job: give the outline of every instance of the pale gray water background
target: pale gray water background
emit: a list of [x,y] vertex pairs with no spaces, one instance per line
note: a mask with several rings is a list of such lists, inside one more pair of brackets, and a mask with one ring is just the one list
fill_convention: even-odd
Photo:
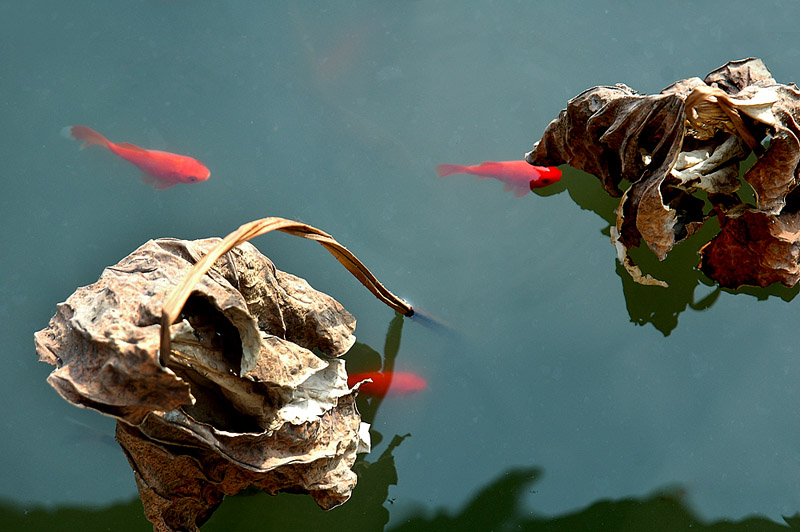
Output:
[[[0,499],[24,508],[108,505],[136,497],[133,474],[113,440],[113,421],[67,404],[44,382],[51,368],[36,362],[32,333],[46,326],[58,303],[150,238],[223,236],[242,223],[268,215],[293,218],[326,230],[357,254],[390,289],[453,326],[455,335],[406,322],[396,368],[423,374],[429,387],[418,395],[384,401],[374,425],[386,442],[395,434],[412,433],[394,452],[398,482],[391,490],[390,527],[414,513],[456,512],[479,490],[512,468],[539,466],[544,474],[524,500],[532,512],[554,517],[584,508],[600,500],[644,496],[673,485],[683,489],[686,504],[707,521],[758,514],[776,521],[800,511],[800,439],[796,291],[778,291],[783,297],[725,293],[706,311],[685,310],[666,335],[651,324],[633,324],[604,219],[576,204],[568,192],[514,198],[497,183],[460,175],[438,180],[435,164],[520,159],[569,98],[591,86],[621,82],[644,92],[656,92],[678,79],[703,75],[729,60],[760,56],[779,82],[800,81],[799,4],[779,1],[711,3],[681,2],[491,2],[439,1],[367,2],[205,2],[201,1],[75,2],[32,0],[0,3],[0,122],[2,126],[0,329],[2,344]],[[278,265],[333,296],[358,318],[358,340],[380,351],[392,315],[315,243],[270,234],[253,242]],[[213,171],[209,182],[157,192],[140,182],[135,167],[97,148],[83,150],[58,134],[68,124],[87,124],[114,140],[194,155]],[[597,181],[565,167],[564,186],[603,195]],[[695,300],[713,291],[701,283]]]

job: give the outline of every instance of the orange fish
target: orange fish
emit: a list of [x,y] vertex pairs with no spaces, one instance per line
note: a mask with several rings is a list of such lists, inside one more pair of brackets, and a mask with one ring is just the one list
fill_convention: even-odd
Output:
[[515,197],[522,197],[535,188],[542,188],[560,180],[562,173],[558,168],[534,166],[523,160],[517,161],[507,161],[499,162],[487,161],[475,166],[466,166],[451,164],[444,164],[436,166],[437,176],[442,177],[452,174],[472,174],[484,178],[494,178],[504,182],[506,190],[513,190]]
[[144,149],[129,143],[114,143],[108,140],[104,136],[87,126],[66,126],[62,131],[63,135],[83,142],[81,149],[91,145],[99,145],[105,147],[111,152],[134,165],[142,171],[142,181],[148,184],[152,184],[154,188],[160,190],[169,188],[179,183],[193,183],[207,180],[211,174],[208,168],[194,158],[162,151]]
[[415,374],[404,372],[370,372],[366,373],[354,374],[348,376],[348,386],[352,387],[361,382],[371,378],[371,382],[363,382],[359,388],[359,392],[366,395],[382,397],[388,393],[402,395],[408,395],[422,390],[426,388],[427,384],[425,380]]

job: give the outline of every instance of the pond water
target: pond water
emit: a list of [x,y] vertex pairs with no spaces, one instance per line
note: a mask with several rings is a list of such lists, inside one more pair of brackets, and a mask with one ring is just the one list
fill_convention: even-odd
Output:
[[[327,530],[346,526],[358,530],[700,530],[728,523],[726,530],[787,530],[800,509],[800,424],[797,417],[800,364],[794,343],[797,288],[719,290],[694,268],[703,234],[677,247],[666,264],[658,264],[642,249],[642,267],[670,277],[670,289],[638,287],[620,266],[607,234],[614,206],[595,178],[565,166],[562,182],[518,199],[498,183],[469,176],[435,177],[435,164],[520,159],[571,97],[592,86],[621,82],[650,94],[678,79],[706,74],[729,60],[760,56],[780,83],[798,81],[800,4],[733,1],[712,9],[690,2],[533,2],[417,1],[393,2],[192,2],[186,1],[94,2],[30,1],[0,3],[0,111],[4,132],[2,164],[0,293],[3,437],[0,441],[0,528],[12,530],[148,530],[130,468],[113,438],[114,421],[67,404],[45,382],[51,368],[37,362],[31,335],[46,326],[58,303],[150,238],[223,236],[245,222],[268,216],[288,217],[324,229],[358,255],[386,286],[444,324],[431,327],[417,319],[399,321],[316,244],[281,235],[260,236],[253,243],[277,264],[337,299],[357,317],[361,353],[395,355],[395,368],[425,377],[425,391],[363,405],[377,445],[356,467],[360,481],[350,502],[324,513],[307,496],[246,493],[226,500],[202,530]],[[92,126],[112,139],[197,156],[213,173],[207,182],[158,190],[141,183],[136,168],[99,148],[83,150],[58,134],[69,123]]]

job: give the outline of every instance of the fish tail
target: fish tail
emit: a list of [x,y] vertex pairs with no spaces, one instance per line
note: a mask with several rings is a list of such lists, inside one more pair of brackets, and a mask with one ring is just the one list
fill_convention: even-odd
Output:
[[83,141],[81,149],[91,145],[100,145],[106,147],[108,147],[110,143],[104,136],[90,128],[85,126],[75,125],[77,126],[68,126],[62,129],[62,135],[68,138],[72,138],[79,141]]
[[461,173],[465,173],[465,167],[461,165],[451,164],[441,164],[436,166],[436,172],[439,177],[444,177],[452,174]]

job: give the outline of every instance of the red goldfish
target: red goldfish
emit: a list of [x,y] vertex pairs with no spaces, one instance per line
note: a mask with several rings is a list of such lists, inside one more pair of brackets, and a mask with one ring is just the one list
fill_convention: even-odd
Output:
[[179,183],[191,183],[208,180],[210,173],[209,169],[198,161],[190,157],[161,151],[144,149],[129,143],[113,143],[97,132],[86,126],[67,126],[61,131],[64,135],[83,142],[81,149],[91,145],[100,145],[142,170],[142,181],[148,184],[152,184],[154,188],[160,190],[169,188]]
[[383,397],[388,393],[403,395],[407,395],[425,389],[427,385],[426,381],[420,377],[414,374],[405,372],[370,372],[366,373],[348,375],[348,386],[353,387],[358,383],[370,378],[373,382],[364,382],[359,388],[359,392],[367,395]]
[[542,188],[560,180],[562,173],[558,168],[534,166],[523,160],[498,162],[487,161],[475,166],[466,166],[450,164],[437,165],[436,169],[438,177],[442,177],[452,174],[472,174],[484,178],[494,178],[504,182],[506,190],[513,190],[515,197],[522,197],[535,188]]

